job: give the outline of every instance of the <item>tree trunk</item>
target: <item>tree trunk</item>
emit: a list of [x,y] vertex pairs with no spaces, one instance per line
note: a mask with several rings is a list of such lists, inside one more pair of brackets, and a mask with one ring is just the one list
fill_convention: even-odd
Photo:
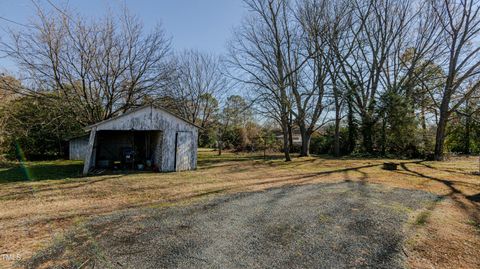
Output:
[[340,155],[340,131],[341,113],[341,107],[338,99],[339,99],[337,94],[335,94],[335,124],[334,143],[334,156],[339,157]]
[[348,154],[352,153],[355,149],[356,145],[356,128],[354,116],[353,111],[353,106],[351,98],[351,96],[349,96],[348,101],[348,113],[347,117],[348,123]]
[[437,128],[436,135],[435,145],[434,158],[437,161],[442,161],[444,158],[443,149],[444,151],[444,144],[446,128],[448,116],[448,111],[447,113],[446,109],[441,109],[440,114],[440,116]]
[[362,125],[361,127],[363,140],[363,144],[364,150],[368,153],[373,154],[373,124],[369,118],[369,116],[366,116],[362,117]]
[[363,146],[365,150],[365,152],[372,154],[373,152],[373,144],[372,131],[370,127],[370,126],[366,125],[368,126],[364,126],[362,130],[363,140]]
[[470,113],[467,109],[467,113],[465,121],[465,125],[464,148],[464,154],[470,154],[470,143],[471,125],[471,114],[467,114]]
[[441,103],[440,107],[439,116],[437,127],[435,144],[434,159],[437,161],[442,161],[444,158],[444,145],[447,122],[449,117],[449,115],[450,91],[451,86],[450,79],[447,79],[447,81],[444,92],[444,96]]
[[302,138],[302,156],[306,157],[310,156],[310,150],[311,134],[308,134],[308,133],[303,137]]
[[218,156],[221,156],[222,154],[223,141],[221,140],[219,141],[218,142]]
[[291,150],[293,147],[293,124],[292,115],[290,112],[289,116],[288,127],[288,135],[289,149]]
[[471,129],[472,117],[471,104],[469,99],[468,97],[465,101],[465,123],[464,148],[464,154],[470,154],[470,143]]
[[385,156],[386,154],[386,145],[387,141],[386,136],[386,128],[387,122],[385,116],[386,115],[383,115],[382,124],[382,139],[381,144],[382,144],[381,148],[382,156]]
[[334,155],[335,157],[339,157],[340,155],[340,118],[338,117],[336,117],[335,122],[335,126],[334,143]]
[[426,119],[425,112],[425,108],[423,104],[422,103],[421,110],[421,115],[420,113],[421,121],[422,135],[424,150],[424,154],[426,153],[429,148],[429,144],[430,144],[428,139],[427,132]]
[[305,128],[305,126],[299,126],[299,127],[301,133],[302,143],[301,148],[300,157],[306,157],[310,156],[310,145],[312,133],[311,131]]
[[[287,162],[291,161],[290,152],[290,144],[289,139],[290,141],[289,129],[288,124],[284,124],[284,126],[282,126],[283,136],[283,148],[285,157],[285,161]],[[286,125],[288,126],[285,126]]]

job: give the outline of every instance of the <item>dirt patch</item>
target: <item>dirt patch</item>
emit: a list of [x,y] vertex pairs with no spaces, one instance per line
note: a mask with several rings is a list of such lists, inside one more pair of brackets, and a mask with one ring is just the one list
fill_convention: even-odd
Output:
[[[415,221],[415,228],[407,241],[406,248],[409,252],[409,266],[412,268],[480,268],[480,258],[479,254],[480,244],[479,236],[480,232],[476,226],[478,224],[476,220],[471,219],[471,216],[456,206],[454,200],[446,199],[437,203],[433,209],[423,211],[421,216],[425,215],[428,217],[421,217],[422,222]],[[469,201],[463,201],[467,204]]]

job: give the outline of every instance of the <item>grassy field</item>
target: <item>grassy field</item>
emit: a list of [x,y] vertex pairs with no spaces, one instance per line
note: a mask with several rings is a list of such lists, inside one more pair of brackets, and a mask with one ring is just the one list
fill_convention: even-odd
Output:
[[26,162],[21,164],[9,163],[0,166],[0,183],[16,182],[21,181],[53,180],[71,178],[80,177],[83,167],[83,162],[79,161],[44,161],[40,162]]
[[27,258],[60,237],[63,232],[91,217],[129,208],[150,207],[161,207],[189,203],[227,193],[259,190],[292,184],[310,184],[324,182],[358,181],[366,183],[378,183],[387,186],[428,191],[438,195],[442,198],[423,212],[412,212],[409,226],[405,228],[409,235],[405,248],[409,266],[423,268],[480,268],[480,177],[472,174],[478,167],[478,158],[457,158],[444,162],[430,162],[406,160],[394,160],[402,164],[396,172],[381,169],[384,159],[369,159],[317,157],[295,158],[293,162],[285,163],[279,154],[264,160],[261,155],[225,153],[222,157],[209,150],[199,150],[199,168],[195,171],[176,173],[139,173],[106,175],[91,177],[79,177],[81,163],[68,161],[28,163],[0,168],[0,255],[0,268],[13,265],[14,261],[12,257]]

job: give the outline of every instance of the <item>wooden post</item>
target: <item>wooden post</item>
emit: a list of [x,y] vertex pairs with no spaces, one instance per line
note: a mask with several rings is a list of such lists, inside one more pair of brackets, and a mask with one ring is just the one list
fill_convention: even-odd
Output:
[[92,163],[95,162],[95,158],[94,153],[95,155],[94,148],[96,137],[96,127],[93,127],[90,132],[89,142],[87,147],[86,154],[85,158],[83,171],[83,175],[87,175],[89,173],[91,166]]

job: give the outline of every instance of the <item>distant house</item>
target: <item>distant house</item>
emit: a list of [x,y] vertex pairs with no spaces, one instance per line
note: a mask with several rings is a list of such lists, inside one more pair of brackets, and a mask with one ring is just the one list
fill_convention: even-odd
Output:
[[147,168],[157,171],[179,171],[195,169],[197,164],[197,149],[198,127],[184,119],[173,114],[165,109],[151,105],[148,105],[134,109],[116,117],[95,124],[84,128],[89,133],[87,137],[78,137],[70,140],[69,149],[69,155],[71,159],[84,159],[83,174],[87,174],[94,169],[101,168],[143,169]]
[[[302,137],[299,129],[297,128],[293,128],[292,133],[292,141],[294,146],[301,146],[302,144]],[[275,136],[278,141],[283,141],[283,132],[280,130],[275,130],[274,132]],[[326,132],[324,127],[314,131],[313,136],[316,135],[325,135]]]
[[[298,146],[302,145],[302,137],[299,130],[294,129],[293,131],[292,129],[292,141],[294,146]],[[283,141],[283,133],[281,130],[277,130],[274,132],[277,140],[282,141]]]

